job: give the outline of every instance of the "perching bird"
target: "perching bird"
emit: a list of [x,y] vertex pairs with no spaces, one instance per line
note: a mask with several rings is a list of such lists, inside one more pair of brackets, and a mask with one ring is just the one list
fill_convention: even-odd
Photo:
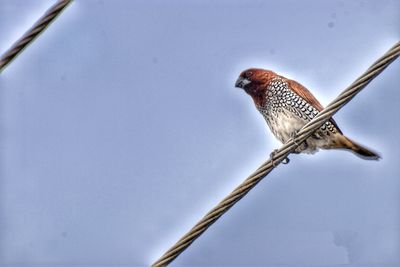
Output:
[[[321,111],[323,107],[315,97],[304,86],[293,80],[288,79],[269,70],[251,68],[242,72],[236,82],[235,87],[242,88],[245,92],[251,96],[258,110],[262,114],[275,137],[284,143],[289,139],[296,136],[296,134],[301,128]],[[321,149],[343,149],[351,151],[363,159],[378,160],[380,157],[377,153],[373,152],[344,136],[334,120],[330,119],[295,150],[295,153],[308,153],[312,154]]]

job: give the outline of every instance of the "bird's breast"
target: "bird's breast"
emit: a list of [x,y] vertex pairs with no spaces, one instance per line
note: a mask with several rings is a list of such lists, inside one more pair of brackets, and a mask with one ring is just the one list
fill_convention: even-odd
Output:
[[289,139],[293,133],[301,129],[307,122],[307,121],[284,108],[277,108],[276,110],[268,109],[270,110],[264,109],[260,109],[260,111],[267,123],[271,131],[277,139],[284,143]]
[[285,80],[277,78],[271,81],[265,96],[266,100],[264,106],[258,108],[259,110],[264,117],[270,129],[277,139],[284,143],[290,138],[293,133],[299,130],[318,113],[316,110],[303,99],[292,91]]

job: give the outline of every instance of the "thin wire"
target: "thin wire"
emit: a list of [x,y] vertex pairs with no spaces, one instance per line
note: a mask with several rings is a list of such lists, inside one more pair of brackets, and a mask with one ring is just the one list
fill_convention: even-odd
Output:
[[17,41],[0,57],[0,74],[5,67],[15,59],[18,54],[19,54],[48,27],[55,18],[64,10],[66,6],[72,2],[72,0],[58,0],[54,5],[50,7],[42,17]]
[[216,206],[212,209],[186,234],[152,265],[153,267],[164,266],[168,265],[205,231],[220,217],[226,212],[238,201],[243,197],[269,173],[287,157],[292,152],[297,148],[296,143],[300,144],[306,140],[312,133],[318,129],[328,120],[341,108],[345,105],[358,93],[388,66],[392,62],[400,55],[400,41],[383,56],[374,63],[371,67],[346,89],[312,120],[305,125],[296,135],[295,140],[291,139],[286,142],[274,155],[273,164],[271,159],[265,162],[241,184],[235,189]]

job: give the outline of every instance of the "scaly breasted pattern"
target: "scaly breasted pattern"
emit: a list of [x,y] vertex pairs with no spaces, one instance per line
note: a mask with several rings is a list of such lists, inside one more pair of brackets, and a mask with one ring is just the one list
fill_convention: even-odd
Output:
[[[244,89],[254,100],[256,107],[265,119],[271,131],[277,139],[284,143],[296,134],[303,126],[317,115],[323,108],[319,102],[305,87],[293,80],[288,79],[271,71],[259,69],[249,69],[241,73],[236,83],[236,87]],[[377,154],[358,144],[344,136],[334,120],[331,119],[325,123],[303,143],[297,148],[295,152],[309,153],[313,154],[320,149],[346,149],[365,159],[380,159]]]

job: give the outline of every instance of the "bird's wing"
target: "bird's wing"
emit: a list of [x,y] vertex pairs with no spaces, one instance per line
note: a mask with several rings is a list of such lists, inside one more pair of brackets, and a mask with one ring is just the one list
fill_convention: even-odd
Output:
[[[323,110],[323,107],[320,103],[313,95],[309,90],[299,83],[293,80],[287,79],[287,81],[291,89],[298,95],[318,110],[319,112]],[[340,134],[342,134],[342,131],[341,131],[336,123],[332,117],[329,121],[334,125]]]

